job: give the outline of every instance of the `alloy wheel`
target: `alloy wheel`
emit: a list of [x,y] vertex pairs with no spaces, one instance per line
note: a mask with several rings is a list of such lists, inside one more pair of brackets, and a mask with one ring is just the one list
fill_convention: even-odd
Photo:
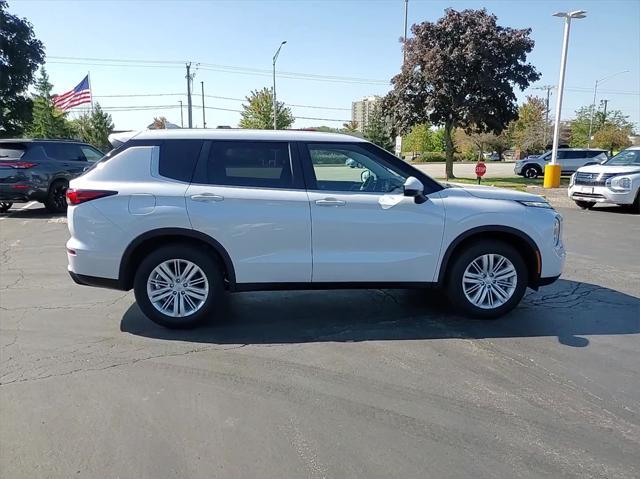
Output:
[[517,272],[512,262],[507,258],[498,254],[485,254],[473,260],[465,269],[462,280],[462,285],[465,296],[473,305],[483,309],[495,309],[505,304],[514,294],[517,284]]
[[153,306],[164,315],[176,318],[190,316],[202,308],[209,295],[209,284],[206,276],[202,269],[193,262],[182,259],[170,259],[161,263],[153,269],[147,280],[147,296]]

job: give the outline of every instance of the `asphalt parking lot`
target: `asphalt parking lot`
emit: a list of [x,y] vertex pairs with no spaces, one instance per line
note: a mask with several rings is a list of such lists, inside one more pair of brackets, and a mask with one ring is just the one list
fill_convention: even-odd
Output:
[[464,320],[452,314],[437,293],[394,290],[264,293],[243,293],[228,297],[226,319],[198,330],[177,332],[162,329],[142,317],[131,294],[76,286],[67,275],[64,244],[68,236],[64,217],[50,216],[37,204],[0,216],[0,476],[8,478],[129,477],[334,478],[585,477],[640,478],[640,217],[614,208],[588,211],[562,207],[569,257],[562,280],[537,292],[529,291],[521,306],[504,319],[488,322]]

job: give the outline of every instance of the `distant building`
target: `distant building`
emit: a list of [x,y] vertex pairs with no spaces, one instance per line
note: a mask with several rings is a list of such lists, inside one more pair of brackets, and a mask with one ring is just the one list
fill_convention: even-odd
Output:
[[375,107],[382,99],[378,96],[368,96],[358,101],[352,102],[352,111],[351,120],[356,123],[358,131],[362,132],[368,123],[371,115]]

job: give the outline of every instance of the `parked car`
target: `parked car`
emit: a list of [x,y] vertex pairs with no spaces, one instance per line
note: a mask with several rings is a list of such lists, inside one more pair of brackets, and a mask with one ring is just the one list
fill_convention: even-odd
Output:
[[84,143],[62,140],[39,140],[18,139],[14,140],[0,140],[0,211],[4,212],[10,209],[13,203],[20,202],[38,201],[43,203],[49,212],[62,212],[66,210],[65,192],[71,179],[81,174],[88,166],[101,158],[104,154],[92,146]]
[[[574,172],[582,166],[596,164],[600,163],[608,158],[606,150],[598,149],[558,148],[558,162],[561,166],[562,174],[569,174]],[[535,157],[528,156],[526,159],[516,161],[514,168],[514,173],[527,178],[536,178],[544,174],[544,166],[550,162],[552,152],[549,151],[539,156]]]
[[640,213],[640,146],[635,146],[622,151],[602,164],[583,167],[578,169],[576,173],[571,177],[568,193],[569,197],[575,201],[576,205],[584,209],[591,209],[596,203],[613,204],[624,206],[631,206],[635,212]]
[[[454,187],[440,183],[377,146],[353,136],[303,131],[193,130],[160,130],[140,132],[79,178],[73,179],[67,192],[70,239],[67,244],[69,271],[76,283],[134,291],[139,307],[151,320],[168,327],[189,327],[219,313],[223,291],[295,289],[442,287],[453,303],[464,314],[490,319],[507,313],[518,304],[526,289],[549,284],[559,277],[566,257],[561,236],[562,218],[542,197],[521,192],[485,187]],[[327,155],[345,159],[329,168],[320,163]],[[347,165],[348,158],[363,166],[365,171],[354,170]]]

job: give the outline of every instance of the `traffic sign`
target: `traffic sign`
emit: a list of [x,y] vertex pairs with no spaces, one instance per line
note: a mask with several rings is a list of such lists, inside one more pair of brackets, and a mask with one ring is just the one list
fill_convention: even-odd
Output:
[[486,166],[484,162],[478,162],[475,167],[475,172],[477,177],[479,178],[485,175],[486,171]]

